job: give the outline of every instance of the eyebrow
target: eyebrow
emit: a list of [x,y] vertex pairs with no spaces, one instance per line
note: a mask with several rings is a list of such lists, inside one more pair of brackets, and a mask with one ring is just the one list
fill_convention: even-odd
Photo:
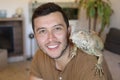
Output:
[[37,33],[40,29],[46,29],[43,27],[39,28],[36,29]]
[[56,24],[58,25],[55,25],[52,27],[61,26],[63,27],[63,24]]
[[[63,27],[63,24],[57,24],[52,27],[61,26]],[[37,28],[36,31],[39,31],[41,29],[46,29],[43,27],[39,27],[41,28]]]

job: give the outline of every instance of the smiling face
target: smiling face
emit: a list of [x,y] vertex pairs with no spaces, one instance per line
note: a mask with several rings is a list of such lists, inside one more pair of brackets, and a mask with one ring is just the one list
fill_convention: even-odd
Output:
[[63,18],[62,14],[59,12],[54,12],[52,13],[51,13],[47,15],[38,17],[34,19],[35,31],[35,36],[37,40],[39,46],[42,51],[43,49],[43,53],[44,52],[52,58],[56,59],[57,58],[61,57],[63,53],[64,54],[68,48],[68,39],[70,31],[70,27],[67,28],[67,27]]

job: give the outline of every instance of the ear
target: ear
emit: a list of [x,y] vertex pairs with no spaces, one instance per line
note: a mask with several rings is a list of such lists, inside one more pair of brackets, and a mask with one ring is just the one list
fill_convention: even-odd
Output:
[[68,33],[70,36],[71,32],[71,26],[69,26],[68,29]]
[[71,32],[72,29],[70,25],[68,28],[68,39],[71,45],[72,43],[73,45],[71,38],[70,40],[71,34],[72,30]]
[[69,26],[68,29],[68,40],[70,38],[71,34],[71,26]]

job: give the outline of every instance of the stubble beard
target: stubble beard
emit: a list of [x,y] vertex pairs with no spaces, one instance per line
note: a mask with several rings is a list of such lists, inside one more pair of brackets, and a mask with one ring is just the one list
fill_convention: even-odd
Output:
[[67,43],[63,50],[62,50],[60,55],[57,57],[53,59],[57,59],[61,57],[66,51],[69,45],[68,40]]
[[38,45],[40,50],[50,57],[50,58],[57,59],[61,57],[66,51],[69,45],[69,40],[67,40],[65,47],[63,46],[64,47],[61,52],[59,56],[57,57],[51,57],[51,56],[47,54],[49,53]]

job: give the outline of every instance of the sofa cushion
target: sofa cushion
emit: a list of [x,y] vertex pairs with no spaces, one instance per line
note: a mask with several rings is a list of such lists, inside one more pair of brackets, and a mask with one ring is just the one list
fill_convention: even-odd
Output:
[[109,32],[106,37],[105,44],[105,49],[106,49],[115,53],[120,54],[120,30],[115,28],[111,28]]

